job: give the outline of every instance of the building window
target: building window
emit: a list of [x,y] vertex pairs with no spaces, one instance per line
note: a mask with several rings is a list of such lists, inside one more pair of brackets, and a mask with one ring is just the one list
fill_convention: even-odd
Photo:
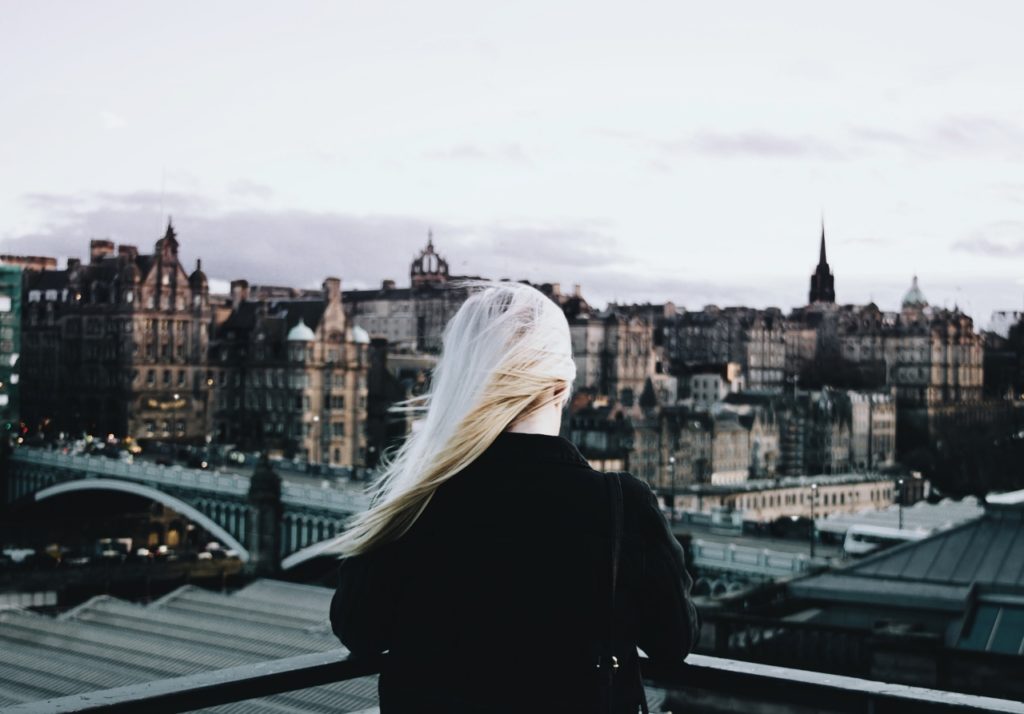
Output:
[[[149,369],[147,373],[146,381],[147,385],[151,387],[155,385],[155,370]],[[152,431],[152,429],[149,430]]]
[[345,434],[345,422],[332,422],[332,435],[335,437],[343,437]]
[[169,386],[171,383],[171,370],[163,370],[163,384]]

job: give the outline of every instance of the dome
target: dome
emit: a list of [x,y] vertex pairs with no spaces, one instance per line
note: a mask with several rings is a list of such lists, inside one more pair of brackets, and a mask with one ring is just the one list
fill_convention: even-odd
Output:
[[368,332],[363,328],[355,324],[352,329],[352,341],[357,344],[369,344],[371,340]]
[[922,308],[928,306],[928,302],[923,293],[919,288],[917,276],[914,276],[911,288],[904,296],[902,304],[903,308]]
[[287,333],[287,342],[310,342],[315,340],[315,332],[305,324],[304,320],[300,318],[299,322]]

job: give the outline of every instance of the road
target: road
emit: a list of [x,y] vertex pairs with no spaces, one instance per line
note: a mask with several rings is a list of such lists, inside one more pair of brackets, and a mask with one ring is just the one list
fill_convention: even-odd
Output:
[[[809,555],[810,545],[808,540],[782,538],[744,534],[740,535],[731,535],[713,532],[708,528],[691,524],[676,524],[673,530],[677,535],[690,534],[694,539],[698,538],[710,542],[740,545],[759,548],[788,553],[804,553]],[[841,545],[826,544],[818,542],[815,546],[815,556],[820,557],[841,557],[843,553]]]

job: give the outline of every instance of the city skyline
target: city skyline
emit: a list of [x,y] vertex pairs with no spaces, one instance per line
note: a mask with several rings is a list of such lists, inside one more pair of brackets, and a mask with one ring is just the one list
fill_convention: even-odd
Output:
[[[824,212],[838,301],[894,309],[916,273],[932,304],[965,309],[984,328],[993,310],[1024,308],[1020,263],[1024,255],[1024,189],[1014,165],[1024,152],[1023,99],[1012,89],[1023,52],[1012,33],[1022,9],[995,1],[969,15],[933,2],[837,9],[793,2],[768,8],[750,3],[733,10],[647,4],[634,24],[590,6],[483,8],[457,3],[396,10],[312,2],[288,12],[267,4],[225,4],[200,16],[189,6],[153,14],[122,2],[64,9],[57,17],[30,6],[7,11],[12,40],[1,50],[13,111],[0,118],[5,173],[0,179],[0,251],[76,256],[89,237],[145,245],[160,236],[169,213],[186,242],[185,258],[204,257],[213,277],[315,286],[327,271],[362,289],[396,278],[432,229],[454,272],[581,285],[593,303],[671,300],[692,310],[708,303],[792,307],[802,304],[817,252],[818,224]],[[56,43],[44,52],[30,40],[44,30]]]

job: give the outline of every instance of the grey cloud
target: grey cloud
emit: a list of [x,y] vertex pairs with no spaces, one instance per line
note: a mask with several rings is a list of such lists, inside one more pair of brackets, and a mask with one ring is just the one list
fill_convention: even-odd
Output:
[[957,150],[974,152],[987,151],[1011,152],[1019,156],[1024,149],[1024,131],[1017,125],[982,116],[959,116],[946,118],[933,128],[932,135],[937,144]]
[[891,244],[890,240],[878,237],[871,237],[858,237],[846,239],[840,242],[845,245],[855,245],[878,246]]
[[1016,221],[1003,221],[990,224],[976,231],[971,235],[954,243],[952,247],[955,250],[996,257],[1015,257],[1024,256],[1024,222]]
[[228,192],[234,195],[245,198],[252,198],[260,200],[268,200],[274,196],[274,191],[270,186],[257,182],[245,179],[241,179],[231,183],[227,186]]
[[849,132],[852,138],[867,142],[904,148],[914,147],[919,140],[910,135],[884,128],[858,126],[850,129]]
[[844,154],[839,148],[810,136],[802,135],[786,135],[762,131],[750,131],[737,133],[701,132],[681,144],[675,142],[674,147],[688,149],[700,153],[722,157],[799,158],[820,158],[832,160],[844,158]]
[[528,154],[520,144],[514,143],[503,144],[495,147],[487,147],[474,144],[464,143],[442,149],[426,152],[425,157],[431,159],[466,161],[500,161],[518,163],[529,163],[530,159]]
[[865,149],[869,147],[882,147],[900,149],[917,158],[942,158],[948,156],[993,156],[1010,159],[1024,157],[1024,130],[1021,126],[994,118],[981,116],[962,115],[945,117],[922,127],[913,133],[895,131],[885,128],[866,126],[851,127],[848,135]]

